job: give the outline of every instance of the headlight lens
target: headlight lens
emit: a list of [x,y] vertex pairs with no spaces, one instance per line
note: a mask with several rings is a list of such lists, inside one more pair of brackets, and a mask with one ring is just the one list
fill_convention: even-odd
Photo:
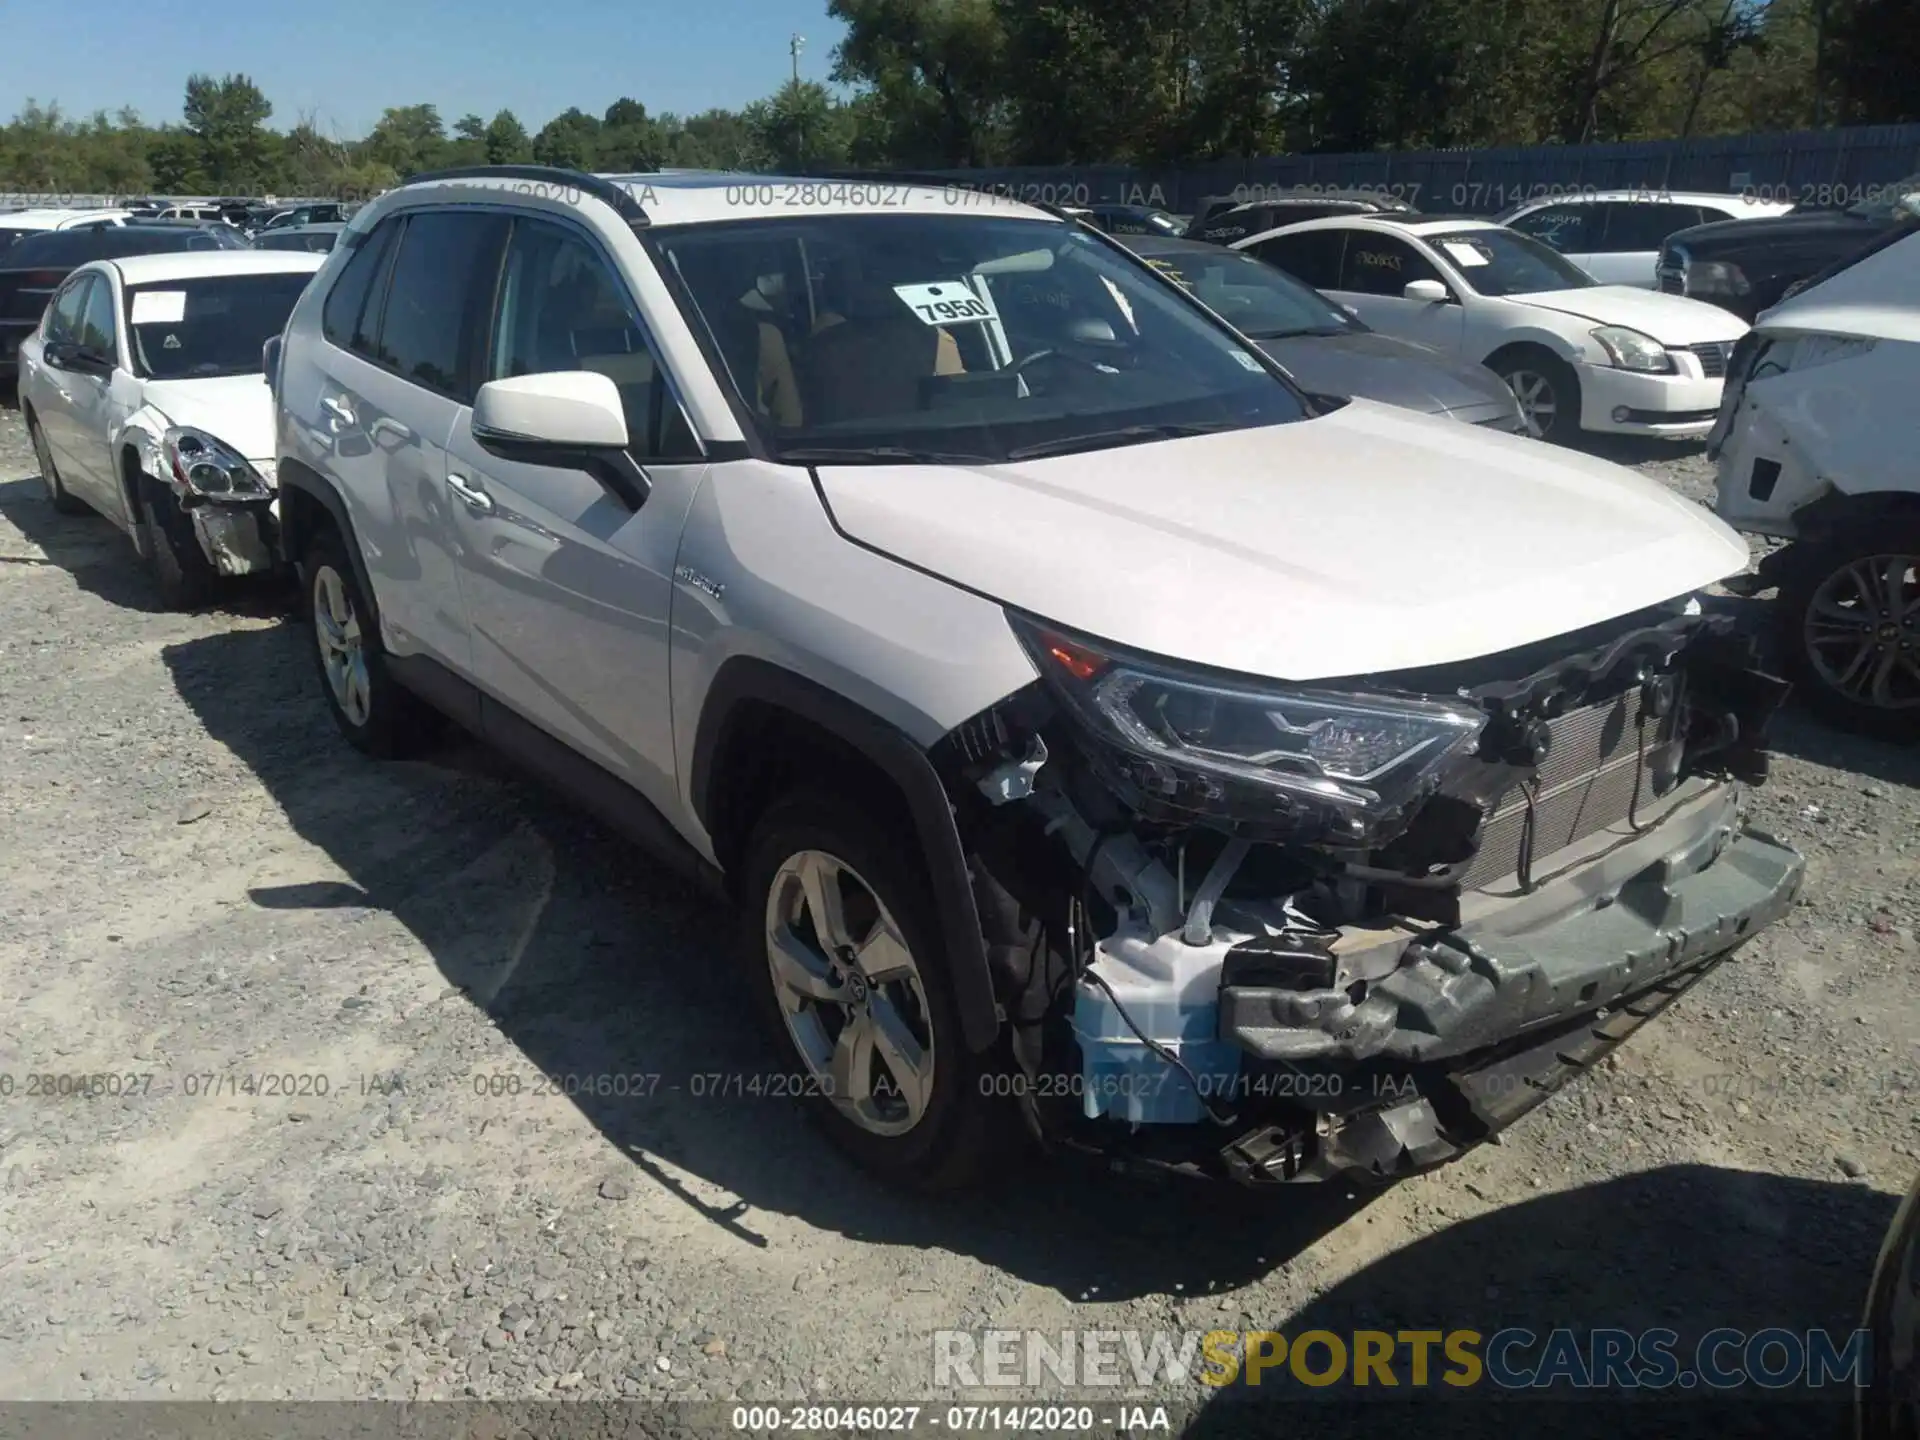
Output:
[[1021,617],[1008,617],[1046,679],[1093,738],[1090,758],[1124,799],[1154,817],[1218,822],[1296,843],[1371,849],[1392,839],[1435,788],[1451,760],[1473,747],[1486,721],[1485,713],[1463,702],[1335,691],[1191,675],[1160,663],[1128,657]]
[[1672,359],[1660,342],[1641,332],[1622,326],[1604,326],[1590,332],[1606,353],[1612,366],[1628,370],[1651,373],[1670,373],[1674,367]]
[[174,479],[188,486],[195,494],[214,499],[263,499],[272,493],[272,482],[232,448],[212,435],[192,427],[170,427],[163,440],[165,459]]
[[1733,298],[1746,295],[1750,290],[1750,283],[1738,264],[1726,261],[1695,261],[1688,266],[1686,272],[1686,289],[1689,296]]

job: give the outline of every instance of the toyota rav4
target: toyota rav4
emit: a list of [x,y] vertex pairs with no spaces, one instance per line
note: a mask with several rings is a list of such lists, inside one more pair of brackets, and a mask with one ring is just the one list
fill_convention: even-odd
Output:
[[1498,1130],[1616,1043],[1793,903],[1803,861],[1743,821],[1783,686],[1699,591],[1745,566],[1746,546],[1715,517],[1619,466],[1365,401],[1315,395],[1183,288],[1063,213],[937,186],[678,174],[605,177],[513,167],[420,176],[359,211],[265,359],[276,399],[281,535],[309,596],[321,690],[346,738],[376,756],[400,754],[450,715],[732,899],[744,918],[745,990],[828,1134],[877,1172],[923,1187],[957,1184],[1027,1142],[1260,1185],[1341,1174],[1388,1177],[1438,1164]]

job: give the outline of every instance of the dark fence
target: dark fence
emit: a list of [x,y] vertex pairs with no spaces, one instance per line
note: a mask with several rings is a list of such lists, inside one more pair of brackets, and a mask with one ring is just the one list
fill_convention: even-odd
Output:
[[1741,193],[1824,208],[1845,206],[1920,170],[1920,123],[1773,134],[1500,149],[1275,156],[1160,169],[1112,165],[984,168],[945,172],[961,183],[1050,203],[1132,202],[1190,213],[1207,196],[1232,195],[1247,199],[1303,189],[1366,188],[1391,193],[1430,213],[1490,214],[1525,198],[1615,189]]

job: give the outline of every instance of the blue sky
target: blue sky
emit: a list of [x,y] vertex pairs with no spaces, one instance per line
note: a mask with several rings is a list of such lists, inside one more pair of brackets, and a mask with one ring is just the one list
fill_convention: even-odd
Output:
[[773,91],[790,76],[788,37],[796,30],[808,39],[801,55],[801,77],[825,81],[841,28],[827,17],[823,0],[352,0],[82,0],[79,5],[7,5],[0,54],[0,118],[14,114],[29,96],[76,116],[130,104],[150,123],[178,122],[185,80],[191,71],[248,73],[274,104],[273,127],[287,129],[311,112],[325,132],[356,139],[390,106],[433,102],[449,125],[464,113],[512,109],[531,132],[572,104],[597,115],[622,94],[638,99],[652,112],[693,113],[716,106],[735,108]]

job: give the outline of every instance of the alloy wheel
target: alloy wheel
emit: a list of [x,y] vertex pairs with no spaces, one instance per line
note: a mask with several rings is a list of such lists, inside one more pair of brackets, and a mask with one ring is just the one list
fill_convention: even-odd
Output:
[[1551,382],[1546,376],[1528,369],[1510,371],[1505,378],[1519,403],[1526,432],[1535,439],[1544,439],[1554,426],[1559,402]]
[[769,887],[765,918],[766,949],[772,984],[786,1028],[820,1092],[858,1127],[880,1136],[897,1136],[911,1130],[925,1115],[932,1095],[935,1055],[930,1011],[920,969],[895,920],[869,884],[850,865],[822,851],[808,850],[791,855],[777,870]]
[[1803,635],[1809,661],[1820,680],[1850,700],[1880,709],[1896,710],[1920,707],[1920,555],[1875,555],[1854,559],[1834,570],[1815,590],[1803,617]]
[[323,565],[315,572],[313,616],[324,671],[336,705],[355,727],[366,725],[371,711],[371,686],[360,624],[344,579],[331,565]]

